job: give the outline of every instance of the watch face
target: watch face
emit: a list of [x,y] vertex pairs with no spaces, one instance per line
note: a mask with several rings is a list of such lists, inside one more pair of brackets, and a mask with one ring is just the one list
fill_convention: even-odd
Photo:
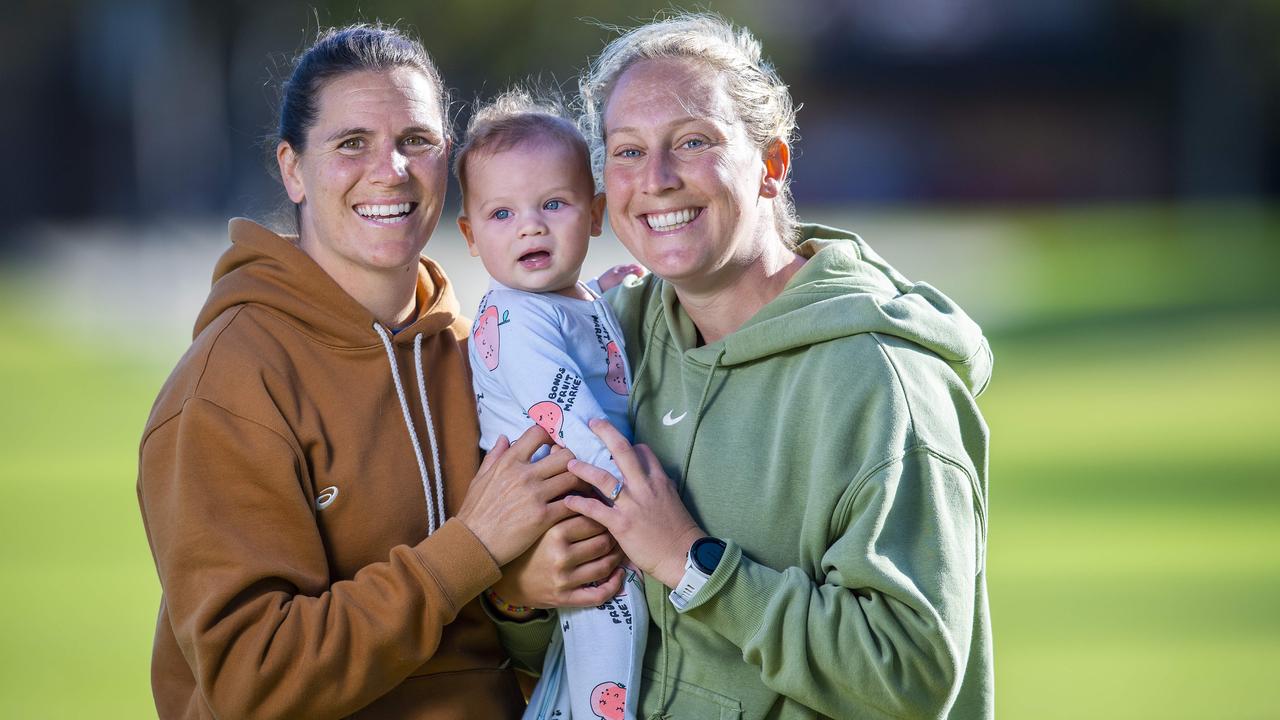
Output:
[[700,539],[693,544],[690,554],[693,562],[698,569],[708,575],[712,574],[718,566],[726,547],[724,541],[709,537]]

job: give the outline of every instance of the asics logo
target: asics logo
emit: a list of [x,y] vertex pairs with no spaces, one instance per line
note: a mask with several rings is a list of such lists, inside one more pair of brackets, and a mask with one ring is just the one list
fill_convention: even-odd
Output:
[[665,426],[672,426],[678,423],[686,417],[687,411],[674,418],[672,416],[672,411],[670,410],[663,416],[662,421]]
[[321,491],[315,501],[316,510],[324,510],[332,504],[339,494],[339,489],[335,486],[329,486]]

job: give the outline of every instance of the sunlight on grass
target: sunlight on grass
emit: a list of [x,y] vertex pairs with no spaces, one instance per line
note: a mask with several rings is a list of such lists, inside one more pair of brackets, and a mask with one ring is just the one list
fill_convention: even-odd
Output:
[[150,698],[149,655],[160,593],[137,507],[135,490],[136,450],[141,428],[165,370],[120,357],[104,348],[80,344],[7,311],[13,304],[0,304],[0,379],[10,411],[0,415],[0,481],[8,500],[0,506],[0,542],[7,548],[2,565],[9,589],[0,626],[0,717],[147,717],[156,714]]
[[1248,315],[1213,316],[1005,338],[997,343],[997,373],[990,392],[979,401],[994,432],[988,572],[995,629],[998,715],[1017,718],[1261,718],[1274,716],[1274,701],[1257,690],[1280,661],[1280,529],[1280,449],[1274,441],[1280,410],[1258,399],[1279,397],[1273,359],[1280,348],[1280,312],[1261,311]]

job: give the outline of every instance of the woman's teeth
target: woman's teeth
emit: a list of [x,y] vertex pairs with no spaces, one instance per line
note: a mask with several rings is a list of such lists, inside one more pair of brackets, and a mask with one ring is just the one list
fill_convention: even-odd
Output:
[[677,211],[659,214],[650,214],[645,216],[646,221],[651,229],[658,231],[668,231],[678,229],[686,225],[694,219],[698,214],[697,210],[690,208]]
[[405,202],[397,204],[359,205],[355,207],[356,212],[362,216],[378,222],[390,224],[407,215],[412,209],[412,203]]

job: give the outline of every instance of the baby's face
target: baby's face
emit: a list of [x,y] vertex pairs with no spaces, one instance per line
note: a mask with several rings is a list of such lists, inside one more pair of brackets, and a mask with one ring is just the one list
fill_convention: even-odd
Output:
[[546,140],[534,140],[494,154],[480,153],[468,159],[464,215],[459,221],[472,256],[479,256],[489,274],[505,286],[532,292],[571,292],[578,279],[590,236],[600,234],[604,199],[594,195],[590,173],[579,155],[560,143]]

